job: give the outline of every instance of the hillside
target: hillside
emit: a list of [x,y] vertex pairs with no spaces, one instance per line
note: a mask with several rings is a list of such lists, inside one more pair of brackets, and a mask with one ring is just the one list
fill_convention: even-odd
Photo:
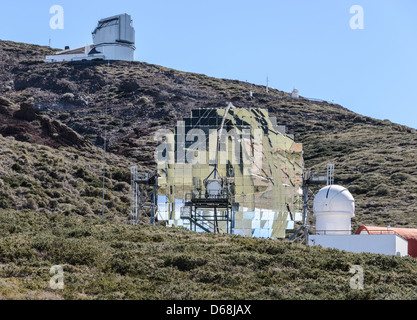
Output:
[[[356,254],[287,242],[226,235],[195,233],[183,229],[145,226],[133,226],[92,218],[88,219],[77,216],[66,217],[59,214],[45,215],[27,211],[0,211],[0,299],[120,299],[153,300],[239,300],[324,299],[328,300],[385,299],[416,299],[417,262],[414,258],[366,254]],[[62,265],[64,272],[64,290],[52,290],[49,286],[51,265]],[[364,266],[364,290],[351,289],[350,280],[353,275],[350,271],[353,265]],[[155,315],[160,314],[161,308],[154,309]]]
[[[0,57],[9,56],[1,76],[0,95],[17,104],[27,100],[43,114],[68,126],[98,147],[102,147],[105,126],[109,131],[109,147],[113,154],[120,155],[137,164],[152,167],[154,147],[153,132],[162,127],[173,128],[178,120],[187,115],[191,109],[202,107],[223,107],[230,100],[238,107],[256,107],[267,108],[271,114],[276,116],[279,123],[287,126],[289,132],[295,134],[296,141],[304,143],[305,168],[325,169],[326,163],[335,162],[335,181],[349,188],[356,200],[357,212],[354,224],[365,224],[417,227],[415,200],[417,196],[415,189],[417,161],[415,157],[417,146],[416,130],[384,120],[378,120],[354,113],[339,105],[302,99],[292,100],[287,93],[272,89],[266,94],[264,87],[232,80],[210,78],[204,75],[188,73],[139,62],[113,62],[109,65],[103,62],[48,64],[41,61],[48,48],[9,42],[0,42]],[[107,104],[110,114],[105,117],[104,108]],[[254,92],[253,97],[249,97],[249,91]]]
[[[339,105],[305,99],[293,100],[288,93],[273,89],[266,93],[264,87],[240,81],[213,78],[200,74],[183,72],[141,62],[90,62],[47,64],[41,61],[53,49],[28,44],[0,41],[0,259],[0,298],[99,298],[204,299],[208,298],[267,299],[296,299],[300,298],[353,299],[416,298],[410,288],[415,284],[416,263],[413,259],[372,255],[357,255],[277,241],[199,234],[174,229],[127,226],[123,224],[129,217],[129,166],[138,164],[144,170],[153,169],[154,133],[159,128],[171,128],[192,109],[202,107],[223,107],[231,100],[235,106],[245,108],[256,107],[265,108],[303,144],[305,167],[322,171],[329,162],[335,163],[335,182],[349,188],[356,201],[356,217],[352,220],[354,229],[363,224],[417,227],[416,206],[417,131],[401,125],[356,114]],[[48,269],[52,264],[63,264],[72,276],[64,292],[52,292],[47,287]],[[351,291],[348,284],[349,268],[355,264],[366,265],[368,291]],[[106,175],[105,219],[101,221],[103,136],[105,127],[108,131],[109,147]],[[249,279],[253,286],[245,286]]]
[[[97,149],[76,149],[72,147],[63,147],[55,148],[34,143],[16,141],[14,137],[3,138],[0,134],[0,210],[13,209],[17,210],[30,209],[39,213],[44,213],[48,214],[57,213],[65,215],[78,215],[88,217],[102,215],[102,157]],[[127,221],[129,217],[130,200],[129,196],[130,178],[129,164],[127,160],[119,157],[109,155],[106,178],[105,203],[105,217],[117,221]]]

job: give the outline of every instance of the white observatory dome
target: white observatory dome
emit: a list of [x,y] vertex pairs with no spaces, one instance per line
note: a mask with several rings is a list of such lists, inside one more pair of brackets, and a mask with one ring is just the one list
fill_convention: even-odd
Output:
[[314,198],[313,207],[313,214],[316,219],[316,233],[319,234],[331,235],[338,234],[351,234],[351,219],[354,215],[355,208],[354,199],[350,192],[344,187],[336,185],[328,185],[320,190]]
[[299,90],[295,88],[292,92],[291,97],[294,99],[299,99]]

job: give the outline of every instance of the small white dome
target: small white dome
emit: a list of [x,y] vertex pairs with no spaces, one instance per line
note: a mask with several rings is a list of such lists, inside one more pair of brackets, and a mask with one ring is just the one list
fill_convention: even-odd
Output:
[[354,209],[355,211],[354,199],[350,192],[344,187],[336,185],[330,185],[321,189],[316,196],[313,203],[313,212],[316,219],[316,234],[333,235],[342,235],[351,234],[351,218],[354,217]]
[[330,185],[321,189],[314,198],[313,207],[314,216],[326,214],[335,214],[350,215],[350,217],[354,217],[355,206],[355,202],[353,197],[347,188],[337,185]]

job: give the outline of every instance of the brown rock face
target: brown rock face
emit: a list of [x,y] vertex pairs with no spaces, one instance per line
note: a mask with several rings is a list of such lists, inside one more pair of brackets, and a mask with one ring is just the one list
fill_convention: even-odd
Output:
[[29,103],[25,102],[20,105],[20,110],[14,112],[13,116],[14,118],[30,122],[38,119],[39,118],[38,113]]
[[83,137],[67,126],[56,120],[53,120],[46,116],[41,115],[29,102],[24,102],[20,104],[20,109],[12,113],[11,105],[7,103],[7,100],[0,97],[0,134],[7,136],[13,136],[16,140],[47,145],[52,147],[69,146],[80,149],[90,147],[92,144],[85,140]]

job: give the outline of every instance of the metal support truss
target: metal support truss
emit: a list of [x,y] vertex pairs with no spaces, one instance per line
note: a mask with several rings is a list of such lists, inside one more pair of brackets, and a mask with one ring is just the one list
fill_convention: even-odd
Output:
[[[323,185],[329,182],[329,175],[316,175],[311,171],[304,171],[303,176],[303,213],[302,226],[290,237],[289,241],[305,240],[308,244],[308,234],[310,226],[309,223],[309,214],[311,205],[310,200],[315,190],[318,186]],[[300,232],[303,231],[303,233]]]
[[157,173],[150,175],[149,173],[145,173],[144,178],[139,178],[138,172],[138,168],[136,166],[131,168],[131,216],[130,223],[135,225],[142,221],[149,216],[151,225],[155,225],[157,215],[158,199],[158,182]]
[[[193,195],[191,200],[186,202],[181,213],[181,219],[186,219],[190,221],[190,230],[197,231],[197,227],[207,232],[214,233],[220,233],[219,222],[224,222],[225,226],[225,233],[233,233],[233,211],[235,204],[232,203],[231,199],[228,195],[208,198],[204,196],[197,195]],[[210,210],[206,213],[202,213],[203,210]]]

